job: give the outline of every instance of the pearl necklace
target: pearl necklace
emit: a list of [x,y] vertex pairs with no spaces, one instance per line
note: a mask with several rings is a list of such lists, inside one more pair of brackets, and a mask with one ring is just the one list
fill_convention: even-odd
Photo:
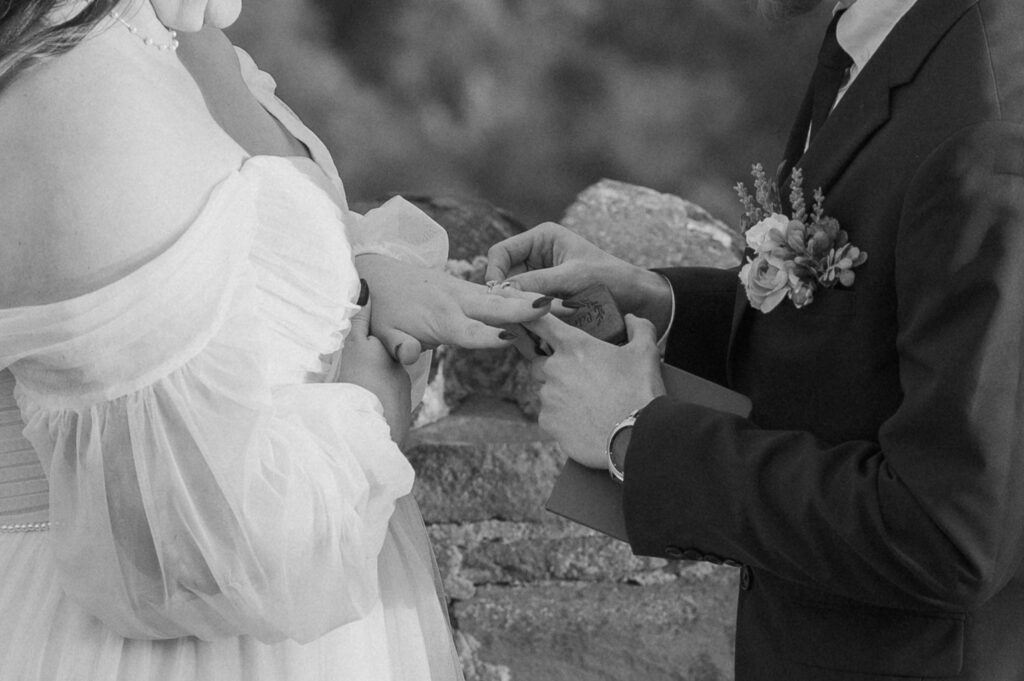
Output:
[[179,45],[176,31],[168,29],[171,40],[167,43],[157,43],[151,38],[140,34],[138,28],[124,19],[119,12],[111,9],[110,14],[111,17],[126,27],[130,33],[140,38],[145,45],[153,47],[159,50],[176,51]]

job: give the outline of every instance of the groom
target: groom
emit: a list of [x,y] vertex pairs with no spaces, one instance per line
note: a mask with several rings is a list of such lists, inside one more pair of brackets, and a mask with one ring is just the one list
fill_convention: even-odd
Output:
[[[737,681],[842,681],[912,677],[992,681],[1024,680],[1024,5],[1018,0],[846,0],[838,8],[822,49],[821,65],[790,139],[781,178],[798,166],[807,192],[822,188],[825,210],[868,257],[847,285],[819,289],[810,303],[788,298],[767,312],[754,309],[735,271],[686,268],[649,272],[617,260],[556,225],[544,225],[493,247],[488,278],[514,277],[523,288],[562,296],[602,280],[628,316],[630,342],[620,348],[599,342],[549,316],[526,325],[550,344],[554,353],[533,365],[543,384],[541,422],[568,454],[584,464],[620,471],[628,536],[636,554],[741,565],[735,664]],[[754,408],[749,420],[666,395],[659,376],[656,338],[668,330],[666,361],[750,395]],[[774,0],[774,13],[797,15],[819,4],[816,0]]]

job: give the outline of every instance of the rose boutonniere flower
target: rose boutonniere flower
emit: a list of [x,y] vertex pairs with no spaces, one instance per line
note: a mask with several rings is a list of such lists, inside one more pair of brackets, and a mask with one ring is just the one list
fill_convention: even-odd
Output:
[[825,216],[823,210],[824,196],[819,189],[815,191],[811,210],[807,209],[802,184],[802,173],[798,168],[792,171],[790,199],[792,216],[785,215],[778,199],[778,188],[767,177],[761,164],[753,165],[755,195],[751,195],[742,181],[735,188],[745,209],[743,224],[747,246],[755,252],[738,274],[751,305],[766,314],[788,297],[798,310],[812,303],[818,290],[839,285],[851,287],[855,279],[854,269],[866,262],[867,254],[849,242],[848,236],[835,219]]

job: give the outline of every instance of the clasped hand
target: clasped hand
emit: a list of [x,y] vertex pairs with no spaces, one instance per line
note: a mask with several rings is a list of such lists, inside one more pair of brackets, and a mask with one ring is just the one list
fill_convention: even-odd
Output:
[[599,283],[607,286],[622,313],[632,313],[653,323],[659,335],[668,329],[672,308],[672,292],[664,278],[655,272],[633,265],[603,251],[573,232],[555,223],[544,223],[532,229],[504,240],[488,250],[487,280],[511,281],[521,290],[542,293],[558,297],[565,297],[584,290],[591,285]]
[[629,340],[624,346],[618,346],[599,340],[551,315],[524,325],[548,344],[552,351],[550,356],[536,358],[532,364],[532,376],[541,383],[539,425],[557,440],[564,453],[584,465],[595,468],[607,467],[606,449],[608,437],[615,424],[665,392],[654,326],[646,320],[627,313],[625,320]]
[[542,428],[555,437],[566,454],[586,466],[606,468],[607,439],[614,425],[634,410],[643,407],[666,391],[661,376],[657,336],[667,328],[671,316],[672,292],[662,275],[632,265],[605,252],[558,224],[547,223],[498,243],[488,253],[487,279],[513,281],[520,289],[565,297],[599,282],[607,286],[620,309],[624,311],[629,342],[620,347],[600,341],[550,315],[523,325],[550,345],[552,356],[533,360],[533,376],[542,383],[539,421]]

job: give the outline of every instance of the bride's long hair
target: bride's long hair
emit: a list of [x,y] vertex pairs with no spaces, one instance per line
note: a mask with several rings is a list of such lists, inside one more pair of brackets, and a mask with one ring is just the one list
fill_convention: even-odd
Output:
[[61,23],[50,23],[46,18],[67,0],[0,0],[0,89],[20,71],[35,62],[64,53],[79,43],[121,0],[90,0],[80,13]]

